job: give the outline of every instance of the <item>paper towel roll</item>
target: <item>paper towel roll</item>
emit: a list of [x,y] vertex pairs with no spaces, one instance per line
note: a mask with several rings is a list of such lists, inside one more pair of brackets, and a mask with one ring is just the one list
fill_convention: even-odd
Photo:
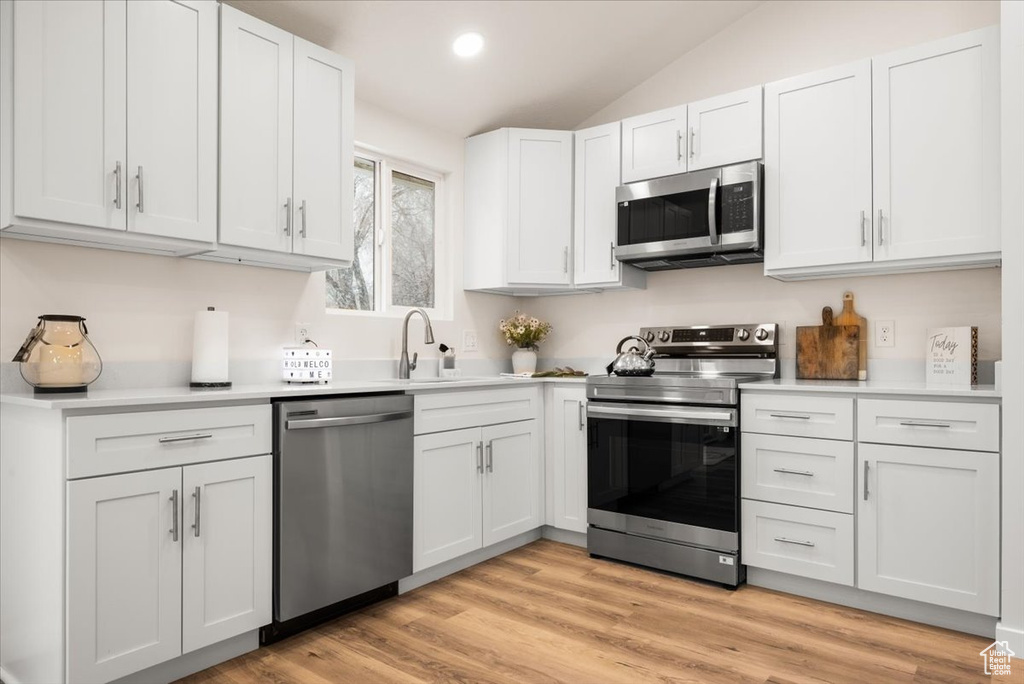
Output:
[[229,385],[229,355],[228,351],[229,331],[229,313],[224,311],[216,311],[212,306],[205,311],[196,312],[195,317],[191,380],[193,385]]

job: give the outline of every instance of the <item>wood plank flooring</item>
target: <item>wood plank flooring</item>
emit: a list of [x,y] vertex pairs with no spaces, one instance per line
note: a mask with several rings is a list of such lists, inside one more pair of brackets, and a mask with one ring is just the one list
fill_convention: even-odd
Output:
[[544,539],[416,590],[181,680],[181,684],[440,682],[637,683],[773,683],[1024,682],[1024,661],[1010,679],[984,676],[980,651],[990,643],[985,639],[749,586],[736,591],[588,557],[584,550]]

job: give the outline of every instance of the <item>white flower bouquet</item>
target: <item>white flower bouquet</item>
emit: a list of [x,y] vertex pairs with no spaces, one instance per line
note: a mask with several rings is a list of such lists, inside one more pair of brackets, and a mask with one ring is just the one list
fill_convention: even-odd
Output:
[[507,344],[522,349],[536,350],[539,343],[543,341],[553,328],[549,323],[542,321],[535,317],[530,317],[516,310],[508,319],[501,320],[499,324],[499,330],[504,336]]

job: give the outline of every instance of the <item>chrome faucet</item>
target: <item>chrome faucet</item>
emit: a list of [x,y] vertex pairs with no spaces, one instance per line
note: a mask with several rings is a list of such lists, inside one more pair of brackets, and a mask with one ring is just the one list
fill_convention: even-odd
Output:
[[406,315],[403,323],[402,338],[402,350],[399,365],[399,370],[398,375],[399,379],[408,379],[410,376],[410,371],[415,370],[417,365],[418,353],[414,353],[411,363],[408,354],[408,332],[409,320],[414,313],[419,313],[425,321],[425,333],[424,342],[429,345],[434,343],[434,339],[430,320],[426,312],[422,308],[417,308],[409,311]]

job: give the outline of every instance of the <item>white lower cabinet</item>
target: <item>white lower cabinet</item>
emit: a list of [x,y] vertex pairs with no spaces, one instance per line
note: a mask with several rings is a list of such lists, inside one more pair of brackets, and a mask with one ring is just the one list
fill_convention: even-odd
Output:
[[415,436],[414,446],[414,573],[541,526],[541,457],[538,421],[531,420]]
[[987,615],[999,615],[999,454],[901,446],[860,444],[858,456],[858,586],[863,589]]
[[548,437],[546,454],[548,461],[547,476],[548,500],[550,509],[547,523],[558,528],[583,533],[587,532],[587,440],[586,391],[584,386],[574,387],[553,387],[547,415],[547,427]]
[[67,682],[107,682],[179,656],[182,644],[181,617],[182,578],[181,509],[173,500],[176,494],[181,502],[181,471],[180,467],[75,481],[68,483]]

